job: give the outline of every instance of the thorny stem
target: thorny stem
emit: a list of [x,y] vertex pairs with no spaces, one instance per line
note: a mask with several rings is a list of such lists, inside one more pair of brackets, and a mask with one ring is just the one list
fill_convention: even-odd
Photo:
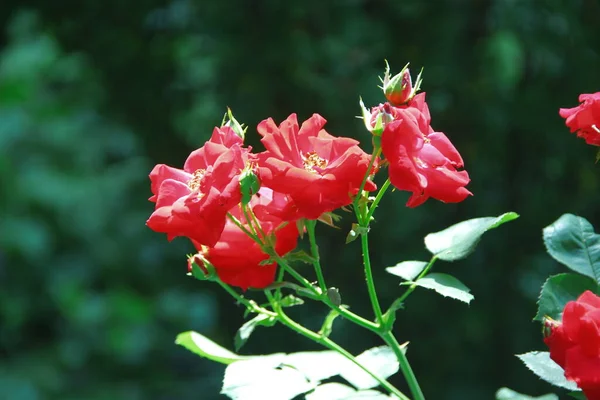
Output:
[[365,274],[368,292],[375,316],[377,324],[381,326],[383,323],[383,315],[382,311],[377,295],[373,278],[371,265],[369,252],[368,237],[368,232],[361,233],[361,242],[363,261],[363,265],[365,270]]
[[306,225],[308,233],[313,261],[315,272],[317,276],[317,280],[320,288],[323,293],[326,293],[327,289],[325,281],[320,263],[320,258],[318,248],[316,241],[315,233],[316,221],[312,220],[308,220],[305,225]]
[[386,331],[381,337],[393,350],[400,365],[400,368],[406,380],[410,390],[415,399],[416,400],[425,400],[424,396],[408,360],[401,346],[391,331]]
[[389,179],[390,178],[388,178],[381,187],[372,204],[369,208],[368,211],[366,218],[366,224],[370,223],[372,217],[379,203],[388,189],[391,183]]

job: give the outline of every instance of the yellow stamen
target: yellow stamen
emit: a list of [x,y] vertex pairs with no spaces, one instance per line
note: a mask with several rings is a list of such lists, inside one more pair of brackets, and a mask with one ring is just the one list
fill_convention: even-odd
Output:
[[304,168],[309,172],[318,173],[315,169],[315,167],[321,169],[326,168],[328,164],[327,160],[323,159],[324,158],[319,157],[317,153],[313,151],[306,154],[302,156]]
[[195,190],[199,189],[203,177],[206,172],[207,171],[203,169],[199,169],[194,172],[192,177],[187,183],[187,185],[191,191],[195,191]]

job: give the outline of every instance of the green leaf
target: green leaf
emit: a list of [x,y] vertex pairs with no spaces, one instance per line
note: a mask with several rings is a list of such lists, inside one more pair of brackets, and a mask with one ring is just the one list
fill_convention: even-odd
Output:
[[392,267],[387,267],[386,272],[400,277],[405,280],[411,281],[419,275],[424,269],[428,264],[428,262],[418,261],[405,261],[399,263]]
[[[399,369],[399,364],[393,350],[387,346],[381,346],[367,350],[356,357],[357,361],[377,375],[384,379],[396,373]],[[380,385],[376,380],[353,363],[348,362],[340,372],[339,375],[358,389],[369,389]]]
[[386,328],[392,330],[396,319],[396,311],[403,308],[404,304],[399,297],[398,299],[397,297],[383,315],[383,323]]
[[507,388],[500,388],[496,393],[496,400],[559,400],[558,396],[554,394],[548,394],[541,396],[537,397],[533,397],[521,394]]
[[403,282],[402,285],[411,284],[415,284],[421,287],[434,290],[438,293],[445,297],[449,297],[464,302],[468,304],[475,297],[469,293],[471,290],[456,278],[450,275],[442,273],[431,273],[414,282]]
[[520,216],[513,212],[509,212],[497,217],[489,217],[473,219],[461,222],[441,231],[427,235],[425,238],[425,244],[427,249],[438,258],[447,261],[454,261],[464,258],[473,252],[482,235],[489,230],[497,227],[505,223],[514,220]]
[[230,364],[238,361],[251,359],[251,357],[240,356],[220,346],[204,336],[194,331],[189,331],[178,334],[175,343],[184,347],[190,351],[200,356],[222,364]]
[[292,367],[302,372],[307,379],[315,382],[324,380],[338,374],[347,364],[352,363],[340,354],[334,351],[328,350],[324,351],[312,351],[292,353],[287,355],[284,361],[285,365]]
[[254,357],[249,360],[239,361],[231,364],[226,368],[221,393],[235,400],[262,399],[291,399],[314,388],[316,384],[308,381],[303,373],[293,368],[283,365],[286,354],[274,354],[269,356]]
[[[301,296],[310,298],[316,300],[320,300],[320,296],[316,295],[309,289],[294,283],[290,282],[276,282],[261,290],[272,290],[280,288],[288,288],[294,290],[296,294]],[[321,290],[318,287],[313,285],[313,286],[317,291]]]
[[321,216],[317,220],[329,226],[334,228],[339,229],[335,224],[337,222],[341,221],[342,217],[332,212],[328,212],[321,214]]
[[581,400],[587,400],[586,396],[585,395],[582,391],[578,391],[576,392],[572,392],[568,393],[569,396],[576,399]]
[[291,252],[285,255],[283,258],[289,262],[295,262],[297,261],[308,264],[312,264],[316,261],[314,257],[313,257],[304,251],[303,250],[299,250],[297,251]]
[[593,227],[587,220],[581,217],[570,214],[565,214],[556,221],[543,230],[544,242],[548,252],[552,257],[574,271],[586,276],[593,278],[596,282],[600,283],[600,235],[595,234]]
[[564,376],[564,372],[562,368],[551,359],[549,352],[532,351],[524,354],[517,355],[518,358],[535,374],[543,380],[554,385],[570,390],[577,390],[577,387],[575,383],[567,380]]
[[560,320],[562,315],[563,310],[567,302],[575,300],[586,290],[594,292],[598,292],[598,285],[594,280],[582,275],[571,273],[565,273],[549,277],[543,285],[538,303],[538,311],[534,319],[540,321],[546,316],[556,320]]
[[269,316],[265,314],[258,314],[253,318],[242,325],[237,332],[234,341],[234,346],[236,351],[239,351],[241,348],[247,341],[254,330],[258,326],[271,326],[275,325],[276,321],[274,317]]
[[280,304],[283,307],[290,307],[304,304],[304,300],[300,298],[290,294],[281,299]]
[[333,287],[329,287],[331,288],[328,288],[326,294],[328,298],[334,305],[339,306],[342,304],[341,295],[338,288]]
[[369,229],[368,227],[363,227],[356,223],[352,223],[352,227],[347,236],[346,239],[345,243],[347,244],[355,240],[361,235],[367,233],[368,233]]

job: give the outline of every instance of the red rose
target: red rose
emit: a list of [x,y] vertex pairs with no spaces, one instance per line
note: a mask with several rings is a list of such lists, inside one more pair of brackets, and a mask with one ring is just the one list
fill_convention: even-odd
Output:
[[[299,216],[316,220],[320,215],[351,203],[353,197],[358,191],[369,164],[370,156],[358,146],[359,142],[351,138],[335,137],[323,130],[326,120],[316,113],[299,127],[296,114],[292,114],[278,127],[272,119],[263,120],[258,126],[258,132],[263,136],[261,140],[268,151],[258,154],[260,179],[264,184],[277,192],[288,194],[298,208]],[[372,191],[376,189],[375,184],[368,180],[364,190]]]
[[247,163],[249,150],[241,147],[242,139],[237,136],[231,128],[215,128],[211,138],[203,147],[191,153],[185,163],[183,170],[174,168],[161,164],[156,166],[150,174],[152,195],[149,200],[156,203],[155,210],[147,221],[149,227],[158,232],[167,233],[169,241],[178,236],[186,236],[202,244],[210,246],[216,244],[224,228],[227,212],[241,201],[241,195],[238,178],[241,171]]
[[551,328],[551,334],[544,339],[550,350],[550,357],[564,369],[566,378],[576,383],[584,392],[588,400],[600,400],[600,297],[587,290],[575,301],[568,302],[563,310],[562,324],[557,324]]
[[[270,257],[262,251],[259,245],[242,231],[239,227],[228,219],[225,228],[219,240],[214,247],[202,246],[193,240],[195,246],[214,267],[217,274],[222,281],[228,284],[239,287],[245,290],[250,287],[259,289],[267,287],[274,281],[277,264],[273,263],[260,265]],[[275,193],[267,187],[262,187],[252,199],[250,203],[265,235],[270,236],[274,231],[275,243],[275,251],[282,256],[293,250],[297,246],[298,230],[294,222],[282,224],[284,222],[275,215],[283,215],[291,206],[285,203],[285,195]],[[239,221],[244,221],[239,206],[230,211]]]
[[428,106],[425,102],[425,93],[421,93],[412,100],[407,107],[394,107],[385,104],[373,110],[379,112],[384,111],[392,117],[386,125],[382,135],[381,145],[383,154],[389,163],[389,175],[391,183],[398,189],[413,192],[406,205],[410,207],[415,207],[423,203],[430,197],[449,203],[461,202],[472,193],[465,188],[470,181],[467,171],[457,171],[463,167],[463,161],[459,153],[443,132],[434,132],[430,125],[430,118]]
[[569,127],[571,132],[577,132],[577,136],[585,139],[586,143],[591,145],[600,146],[600,92],[592,94],[580,94],[579,99],[580,105],[576,107],[568,109],[562,108],[559,111],[560,116],[566,119],[565,123]]

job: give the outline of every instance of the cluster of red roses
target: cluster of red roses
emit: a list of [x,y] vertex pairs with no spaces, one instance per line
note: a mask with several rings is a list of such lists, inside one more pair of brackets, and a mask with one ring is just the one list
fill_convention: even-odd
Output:
[[[323,129],[326,120],[316,113],[299,126],[296,115],[292,114],[278,126],[270,117],[256,127],[266,151],[256,154],[243,144],[243,129],[233,118],[221,128],[215,128],[209,141],[189,155],[182,170],[159,164],[150,172],[152,198],[157,207],[146,223],[154,231],[167,233],[169,240],[177,236],[185,236],[192,240],[202,257],[211,262],[222,282],[243,288],[264,288],[274,281],[276,265],[267,263],[268,258],[259,245],[229,218],[228,214],[247,224],[241,209],[240,179],[246,173],[254,174],[260,183],[260,188],[248,203],[261,227],[261,234],[274,237],[274,250],[282,256],[295,248],[299,233],[295,221],[302,218],[316,220],[323,214],[351,204],[360,190],[364,177],[368,176],[363,188],[367,192],[377,189],[372,177],[385,165],[389,165],[389,179],[396,188],[413,192],[407,205],[414,208],[430,197],[446,202],[459,202],[471,194],[464,186],[469,182],[467,171],[457,171],[464,166],[461,156],[443,133],[434,131],[430,124],[430,116],[424,93],[415,96],[418,86],[412,87],[407,67],[391,80],[387,71],[384,91],[390,102],[366,111],[366,125],[374,124],[371,132],[382,139],[371,156],[361,149],[357,140],[333,136]],[[385,164],[380,157],[381,153],[385,158]]]
[[571,132],[576,132],[578,137],[584,138],[587,144],[596,146],[600,146],[600,92],[592,94],[580,94],[579,99],[580,105],[576,107],[568,109],[562,108],[559,111],[560,116],[566,119],[566,124],[570,129]]

